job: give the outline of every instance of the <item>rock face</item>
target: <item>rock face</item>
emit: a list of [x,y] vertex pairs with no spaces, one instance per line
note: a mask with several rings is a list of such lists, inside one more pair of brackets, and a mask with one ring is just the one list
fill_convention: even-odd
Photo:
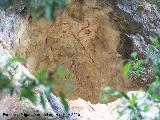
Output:
[[[40,120],[48,119],[52,119],[52,120],[57,118],[56,113],[58,112],[54,108],[55,106],[53,107],[51,106],[46,97],[45,96],[46,105],[46,109],[43,109],[41,104],[40,103],[40,95],[44,95],[44,88],[40,86],[40,87],[35,90],[37,98],[37,102],[35,105],[30,102],[29,100],[25,99],[20,101],[19,97],[13,94],[13,96],[10,95],[8,91],[4,90],[5,91],[1,91],[0,98],[0,119],[3,120],[11,119],[14,120],[19,120],[24,119],[29,120],[27,119],[33,120],[38,119],[36,120],[42,119]],[[5,74],[7,75],[9,71],[12,74],[13,71],[15,72],[14,76],[13,77],[13,84],[19,84],[22,79],[21,78],[24,74],[29,77],[32,78],[34,77],[19,63],[15,63],[9,68]],[[8,49],[6,52],[0,45],[0,69],[3,70],[3,69],[6,64],[7,59],[9,59],[10,55],[8,52]],[[60,108],[58,100],[54,99],[54,101],[59,108]],[[44,115],[45,113],[52,114],[52,116],[46,116]],[[64,109],[62,112],[61,110],[61,114],[64,114]],[[35,115],[39,114],[42,116],[37,116]],[[55,96],[51,96],[52,99]],[[15,71],[13,69],[17,68],[16,69],[16,71]],[[53,109],[55,110],[54,112]],[[26,115],[28,116],[25,116]]]
[[160,34],[160,13],[159,13],[157,8],[156,5],[152,4],[150,4],[150,3],[143,0],[134,0],[130,1],[126,0],[118,0],[116,6],[117,4],[117,7],[125,12],[130,16],[131,16],[131,18],[140,25],[141,25],[143,29],[142,30],[143,34],[145,35],[144,37],[148,38],[154,35],[156,35]]
[[16,34],[15,34],[17,30],[16,27],[20,25],[19,24],[21,20],[20,16],[16,15],[16,13],[12,13],[11,11],[7,11],[7,12],[2,11],[0,14],[0,20],[1,18],[0,25],[0,37],[1,41],[0,39],[1,43],[3,40],[3,44],[7,45],[5,46],[7,47],[11,50],[9,51],[13,50],[14,46],[15,46],[15,42]]
[[[109,20],[109,13],[113,11],[112,7],[107,6],[101,7],[103,6],[98,5],[96,1],[88,0],[83,2],[79,2],[75,0],[70,2],[70,7],[54,22],[49,22],[46,20],[42,19],[38,21],[34,22],[23,23],[23,27],[25,24],[25,28],[24,32],[17,33],[16,41],[19,41],[15,48],[16,55],[20,55],[27,59],[26,65],[25,65],[27,69],[33,73],[42,68],[46,67],[53,71],[60,65],[64,64],[74,75],[72,81],[76,88],[73,94],[69,99],[75,99],[80,96],[84,99],[95,103],[99,102],[99,93],[101,89],[105,86],[111,86],[117,89],[124,91],[134,88],[134,85],[128,80],[123,78],[122,73],[123,68],[121,64],[122,60],[121,56],[118,54],[117,49],[120,39],[120,33]],[[24,29],[24,27],[19,29]],[[120,64],[120,66],[117,65]]]
[[[70,7],[54,22],[49,22],[43,19],[35,22],[30,21],[27,16],[23,17],[22,15],[11,12],[6,12],[8,13],[1,12],[1,24],[2,30],[0,33],[1,40],[5,42],[13,52],[17,55],[23,56],[27,60],[25,67],[32,73],[44,67],[46,67],[53,71],[60,65],[65,64],[74,75],[72,81],[76,88],[76,89],[70,99],[78,98],[80,96],[85,99],[95,103],[99,102],[99,90],[105,86],[110,86],[123,91],[127,91],[138,87],[134,83],[122,77],[122,72],[123,66],[116,67],[122,62],[122,57],[129,58],[132,51],[137,51],[140,58],[149,57],[154,63],[154,55],[147,55],[148,44],[152,42],[151,37],[159,33],[159,13],[154,5],[142,0],[126,1],[128,0],[120,1],[112,1],[108,0],[100,1],[92,0],[82,1],[70,0]],[[143,86],[153,80],[148,74],[153,66],[149,66],[143,70],[142,81],[137,85]]]
[[[125,108],[127,102],[122,100],[123,99],[119,99],[113,102],[108,104],[109,105],[101,104],[92,104],[81,99],[77,99],[79,100],[69,101],[70,106],[75,112],[80,114],[80,119],[83,120],[90,120],[88,119],[95,120],[118,120],[116,119],[123,120],[130,120],[131,111],[130,110],[126,110],[122,115],[121,118],[117,112],[118,110],[115,108],[120,107],[121,110]],[[137,96],[139,105],[140,105],[145,101],[146,104],[150,103],[151,104],[152,102],[152,106],[148,112],[146,112],[142,113],[144,117],[144,120],[152,120],[156,117],[159,118],[159,109],[155,106],[160,104],[158,103],[154,103],[146,98],[143,92],[133,91],[131,91],[126,94],[131,97],[132,95],[136,95]]]
[[[3,42],[3,47],[8,49],[11,54],[23,56],[26,60],[26,64],[24,66],[32,73],[34,73],[41,68],[46,67],[53,71],[60,65],[65,64],[73,74],[72,82],[76,88],[73,94],[69,99],[76,99],[80,97],[86,100],[90,100],[93,104],[99,102],[99,91],[105,86],[110,86],[117,90],[128,91],[138,87],[133,82],[123,78],[122,75],[123,65],[117,65],[122,62],[123,58],[129,58],[131,52],[136,51],[138,52],[139,58],[144,58],[149,57],[154,65],[154,59],[155,55],[148,55],[147,52],[148,46],[152,41],[152,37],[160,33],[160,16],[155,5],[149,3],[144,0],[102,0],[98,1],[94,0],[70,0],[70,7],[54,22],[50,22],[44,19],[41,19],[35,22],[31,21],[28,15],[23,16],[13,11],[0,12],[0,42]],[[118,104],[120,104],[120,100],[115,101],[108,106],[100,104],[94,105],[81,99],[69,102],[71,109],[64,119],[69,120],[76,119],[80,119],[84,120],[88,119],[103,120],[115,120],[117,116],[116,113],[111,114],[112,109]],[[3,99],[0,99],[0,102],[5,104],[0,104],[0,115],[4,112],[15,113],[21,111],[21,107],[28,111],[28,107],[32,110],[28,112],[34,112],[38,108],[27,101],[20,102],[17,100],[17,96],[10,97],[7,93],[1,93]],[[61,106],[54,95],[49,101],[47,110],[54,114],[54,118],[57,118],[56,113],[63,114]],[[147,75],[152,67],[152,65],[144,69],[144,74],[142,77],[142,84],[138,84],[143,86],[147,83],[153,80]],[[127,120],[130,114],[126,114],[122,120]],[[17,10],[21,12],[23,8]],[[27,70],[23,66],[21,69]],[[149,118],[154,115],[149,114]],[[13,117],[11,115],[12,119],[18,119]],[[44,113],[44,110],[39,112]],[[23,106],[27,104],[30,106]],[[158,112],[154,110],[155,114]],[[2,119],[8,119],[3,117]]]
[[[120,105],[121,109],[125,108],[126,104],[127,103],[119,99],[107,105],[103,104],[92,104],[81,99],[76,100],[72,101],[69,101],[69,112],[65,114],[64,113],[62,108],[60,110],[61,105],[59,105],[59,101],[56,101],[56,97],[52,95],[50,100],[48,101],[46,98],[46,109],[42,109],[42,107],[40,103],[38,101],[36,105],[34,105],[29,101],[27,99],[23,100],[20,101],[18,97],[16,95],[10,96],[7,91],[3,91],[0,95],[1,99],[0,100],[0,119],[3,120],[9,120],[7,119],[14,120],[61,120],[57,117],[56,112],[58,115],[60,114],[64,114],[64,116],[64,120],[89,120],[87,119],[96,120],[116,120],[119,116],[116,111],[113,111],[116,107]],[[14,76],[14,83],[20,81],[22,76],[20,75],[25,74],[30,77],[34,77],[21,65],[22,64],[16,63],[11,67],[17,66],[16,74]],[[144,113],[144,118],[145,120],[149,120],[153,119],[158,116],[159,110],[156,106],[160,103],[152,103],[152,106],[148,112]],[[146,98],[143,92],[139,92],[133,91],[135,92],[130,92],[129,91],[128,96],[136,95],[140,104],[145,101],[146,103],[147,104],[152,102]],[[8,58],[10,56],[9,53],[2,48],[0,48],[0,58],[1,56],[0,63],[0,69],[2,69],[5,64],[5,62]],[[128,110],[121,116],[120,120],[126,120],[130,119],[130,111]],[[41,88],[37,88],[37,97],[39,97],[39,94],[43,94],[43,87]],[[46,113],[53,115],[49,117],[45,117],[44,113]],[[36,117],[35,115],[41,115]],[[12,71],[12,68],[9,69]]]
[[[117,0],[109,2],[114,6],[116,12],[111,12],[110,17],[114,24],[119,22],[121,24],[117,24],[120,31],[122,31],[121,38],[120,46],[118,49],[119,53],[125,58],[129,58],[130,53],[134,51],[138,53],[139,58],[146,59],[144,58],[149,58],[151,62],[149,63],[154,65],[156,53],[154,54],[148,54],[147,49],[148,51],[149,46],[153,41],[153,37],[154,37],[160,34],[160,14],[158,10],[156,5],[150,3],[144,0],[131,0],[133,1],[125,0]],[[152,79],[150,75],[149,75],[151,68],[152,70],[152,65],[148,66],[149,67],[144,68],[142,72],[143,74],[141,78],[141,86],[145,86],[148,83],[152,81]],[[130,46],[125,49],[123,49],[127,46]],[[159,52],[159,50],[156,51]]]

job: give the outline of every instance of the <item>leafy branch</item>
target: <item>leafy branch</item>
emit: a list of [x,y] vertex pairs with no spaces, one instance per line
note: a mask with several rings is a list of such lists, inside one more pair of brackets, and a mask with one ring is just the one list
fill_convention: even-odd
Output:
[[[54,20],[56,15],[55,14],[56,11],[61,9],[62,10],[67,7],[67,0],[1,0],[0,3],[0,8],[5,10],[11,7],[17,6],[17,4],[22,6],[23,5],[25,9],[26,7],[27,12],[31,13],[31,15],[34,20],[41,17],[41,16],[46,17],[50,20]],[[19,4],[22,2],[24,4]]]
[[[36,88],[41,87],[39,86],[44,86],[44,92],[47,97],[48,98],[55,87],[57,87],[61,86],[64,88],[68,89],[67,93],[60,89],[58,92],[59,92],[59,96],[63,105],[64,105],[65,110],[68,111],[68,105],[66,99],[66,95],[70,93],[74,88],[72,84],[70,82],[71,77],[71,73],[63,66],[59,67],[55,73],[53,75],[53,72],[45,70],[42,70],[38,72],[35,76],[36,77],[31,77],[25,74],[26,73],[22,74],[21,78],[20,79],[22,80],[14,82],[14,77],[16,74],[17,68],[19,67],[14,67],[15,63],[24,61],[24,59],[20,57],[12,57],[8,59],[8,60],[5,64],[3,68],[4,69],[0,69],[0,91],[7,89],[10,93],[10,95],[16,94],[17,95],[20,97],[20,100],[25,99],[27,99],[30,100],[34,105],[37,101],[37,97],[35,92]],[[40,96],[40,102],[44,108],[46,107],[44,95],[42,93]],[[61,82],[61,79],[66,79],[66,84],[63,82]],[[13,67],[14,68],[13,71],[11,73],[10,71]],[[7,71],[9,71],[8,74],[7,73]],[[6,74],[4,74],[5,72]]]
[[[123,92],[113,90],[112,88],[108,87],[105,88],[101,90],[100,97],[102,102],[107,104],[108,102],[108,97],[111,96],[112,96],[118,99],[119,97],[123,102],[124,100],[123,107],[118,106],[116,107],[118,114],[119,112],[119,117],[123,116],[127,112],[131,113],[129,115],[129,119],[134,120],[146,120],[145,115],[153,106],[157,108],[158,112],[158,114],[153,116],[154,118],[154,120],[158,120],[160,117],[159,112],[160,114],[160,53],[158,52],[160,49],[160,36],[157,36],[154,40],[152,44],[150,46],[148,52],[150,54],[152,54],[156,52],[156,56],[155,61],[153,64],[153,69],[152,74],[154,75],[155,81],[149,85],[146,91],[144,92],[143,93],[143,100],[142,98],[140,103],[139,99],[138,94],[141,94],[143,92],[139,90],[137,94],[133,94],[130,96],[129,96]],[[128,76],[134,72],[139,75],[141,75],[141,72],[143,65],[147,64],[146,60],[139,60],[136,53],[132,53],[131,55],[131,59],[126,62],[124,69],[124,76]],[[147,61],[149,61],[148,59]]]

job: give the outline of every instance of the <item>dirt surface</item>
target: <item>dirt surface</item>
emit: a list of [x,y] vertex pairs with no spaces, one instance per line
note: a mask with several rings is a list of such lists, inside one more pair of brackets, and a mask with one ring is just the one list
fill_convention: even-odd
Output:
[[26,58],[27,61],[25,65],[30,72],[33,73],[42,68],[47,67],[53,71],[60,65],[66,65],[67,67],[74,75],[72,81],[76,88],[73,94],[69,99],[74,99],[81,98],[87,100],[89,100],[93,103],[99,103],[99,93],[101,89],[106,86],[110,86],[119,90],[127,91],[129,89],[135,88],[134,87],[129,80],[123,78],[122,73],[123,66],[117,65],[123,61],[121,57],[116,50],[120,40],[120,32],[115,29],[109,20],[108,15],[112,10],[110,7],[104,6],[102,7],[97,5],[92,1],[88,0],[84,2],[71,2],[70,8],[54,22],[49,22],[46,20],[42,19],[38,21],[25,23],[21,26],[16,39],[19,41],[19,45],[17,45],[16,51],[16,55],[20,55]]

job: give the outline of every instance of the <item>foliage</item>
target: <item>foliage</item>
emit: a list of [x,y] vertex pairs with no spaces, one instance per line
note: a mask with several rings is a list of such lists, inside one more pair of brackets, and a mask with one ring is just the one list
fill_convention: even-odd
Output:
[[[11,73],[10,71],[8,75],[3,74],[15,63],[18,62],[22,62],[25,60],[22,58],[17,56],[9,59],[4,67],[4,69],[0,71],[0,90],[8,89],[10,92],[12,96],[15,92],[18,96],[19,94],[20,99],[26,98],[30,100],[31,102],[36,103],[37,98],[36,97],[34,90],[39,86],[43,85],[45,88],[45,94],[47,97],[51,95],[50,94],[54,89],[58,90],[59,96],[64,107],[67,112],[68,108],[68,105],[66,100],[66,96],[70,94],[70,93],[74,88],[74,87],[70,82],[71,77],[72,77],[70,72],[63,66],[60,66],[54,74],[50,71],[46,70],[42,70],[38,72],[35,76],[35,78],[32,78],[24,74],[22,77],[21,83],[18,83],[18,85],[14,84],[13,81],[14,75],[16,74],[15,72],[17,68],[16,68]],[[54,20],[56,16],[56,12],[64,10],[67,6],[67,0],[1,0],[0,3],[0,8],[4,10],[8,10],[7,9],[16,7],[17,5],[21,5],[18,7],[21,7],[27,10],[31,15],[33,19],[33,20],[37,19],[41,17],[45,17],[49,19],[50,20]],[[40,98],[42,106],[45,107],[45,102],[43,94],[42,96],[41,94]],[[68,80],[64,82],[63,79]]]
[[[40,86],[44,86],[45,87],[45,91],[44,92],[47,97],[49,97],[52,91],[57,87],[57,88],[60,87],[68,89],[68,91],[67,92],[63,91],[64,90],[60,88],[58,92],[59,92],[59,96],[61,99],[62,104],[63,104],[66,111],[68,110],[68,105],[66,99],[66,95],[70,93],[74,88],[72,84],[70,83],[70,79],[66,79],[70,77],[67,76],[71,76],[71,74],[64,66],[60,66],[54,74],[50,71],[44,70],[39,71],[35,76],[36,77],[31,77],[24,74],[21,76],[21,80],[17,83],[14,83],[13,80],[14,76],[16,73],[17,66],[16,68],[14,68],[13,72],[8,72],[10,73],[6,75],[3,73],[7,73],[10,69],[12,69],[14,63],[24,61],[24,59],[20,57],[12,57],[10,58],[9,58],[4,67],[4,69],[0,69],[0,91],[1,91],[5,89],[9,90],[11,95],[15,94],[19,96],[21,100],[24,99],[29,99],[32,103],[36,103],[37,99],[36,92],[35,94],[35,89]],[[45,108],[45,101],[44,97],[45,97],[42,93],[40,97],[40,98],[42,106]],[[62,83],[62,79],[64,79],[67,81],[63,82]],[[68,86],[65,85],[67,84]]]
[[159,11],[160,9],[160,1],[158,0],[146,0],[152,4],[155,4],[157,7]]
[[[138,101],[138,97],[137,97],[141,92],[140,90],[137,94],[137,95],[128,96],[128,95],[122,92],[113,90],[112,88],[108,87],[105,88],[101,90],[100,96],[101,100],[105,103],[108,103],[108,98],[110,95],[114,97],[119,98],[123,101],[124,101],[124,107],[123,109],[119,106],[116,107],[118,114],[119,112],[120,117],[124,115],[126,111],[129,112],[130,112],[130,118],[128,119],[135,120],[144,120],[145,118],[145,113],[149,111],[152,106],[152,105],[156,103],[156,106],[160,113],[160,52],[157,52],[158,51],[160,50],[160,36],[159,36],[155,38],[153,44],[151,44],[148,51],[150,55],[156,52],[155,64],[154,62],[153,65],[153,69],[152,74],[154,75],[155,81],[149,85],[147,89],[144,93],[144,99],[140,102]],[[140,72],[143,65],[143,64],[147,64],[146,60],[139,60],[136,53],[132,53],[131,55],[131,59],[127,62],[124,68],[124,75],[127,76],[131,74],[132,72],[136,72],[137,74],[141,74]],[[160,118],[160,115],[156,114],[158,115],[155,115],[155,120],[159,120],[157,119]],[[151,102],[146,102],[146,101],[150,101]]]
[[135,76],[138,80],[141,76],[141,74],[144,63],[144,60],[139,60],[137,57],[137,53],[135,52],[134,51],[131,55],[131,60],[130,58],[126,64],[125,63],[124,72],[123,73],[125,77],[134,72],[134,74],[137,76]]
[[26,8],[29,13],[31,13],[32,18],[35,19],[36,19],[42,16],[45,17],[46,17],[50,20],[56,19],[55,18],[55,12],[59,9],[64,10],[62,9],[66,8],[67,4],[67,0],[4,0],[0,1],[0,7],[1,9],[5,9],[5,10],[11,7],[11,6],[13,7],[17,5],[15,4],[18,4],[23,5],[19,3],[21,2],[24,3],[24,8]]

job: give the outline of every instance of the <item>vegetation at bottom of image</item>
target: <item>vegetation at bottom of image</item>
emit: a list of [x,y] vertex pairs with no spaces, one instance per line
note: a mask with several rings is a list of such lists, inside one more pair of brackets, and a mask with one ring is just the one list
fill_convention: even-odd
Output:
[[25,73],[21,76],[21,80],[14,82],[14,76],[17,74],[16,71],[18,67],[16,67],[13,65],[17,62],[21,62],[25,60],[24,59],[16,56],[17,57],[13,57],[9,58],[5,65],[3,69],[0,69],[0,91],[4,90],[8,90],[10,93],[10,95],[16,94],[21,99],[19,100],[26,99],[30,100],[34,105],[37,101],[37,97],[35,91],[36,88],[42,86],[44,86],[44,94],[42,93],[40,96],[40,103],[41,103],[43,108],[47,107],[46,106],[45,97],[46,94],[46,98],[50,96],[51,92],[53,92],[56,88],[56,90],[59,94],[59,96],[64,107],[67,113],[68,109],[68,105],[66,99],[67,96],[71,94],[71,93],[74,89],[74,87],[71,83],[70,81],[72,77],[72,75],[68,69],[64,66],[62,66],[58,67],[57,71],[53,73],[53,72],[45,70],[43,70],[39,71],[36,75],[32,77],[25,74]]
[[[160,47],[160,36],[158,36],[153,39],[153,43],[149,46],[148,50],[148,54],[156,54],[155,61],[153,64],[152,69],[151,75],[153,76],[155,80],[150,84],[148,85],[147,90],[143,91],[144,90],[140,90],[135,94],[131,94],[133,95],[129,96],[125,93],[120,91],[113,90],[111,87],[107,87],[103,88],[100,94],[100,98],[102,102],[107,104],[109,96],[112,96],[116,98],[120,98],[122,102],[122,106],[118,106],[112,111],[116,110],[119,114],[119,118],[126,114],[127,113],[129,113],[129,117],[131,117],[127,119],[136,120],[143,120],[147,119],[145,117],[146,114],[153,106],[157,108],[158,112],[156,116],[156,114],[154,114],[154,120],[159,120],[160,118],[160,75],[160,51],[159,53]],[[147,64],[146,60],[139,60],[136,53],[132,53],[131,55],[131,59],[125,64],[124,70],[124,74],[125,76],[129,76],[133,71],[137,73],[137,74],[141,74],[140,72],[141,68],[142,70],[143,64]],[[143,96],[140,102],[137,96],[142,95],[143,92]]]
[[56,11],[61,10],[63,11],[67,6],[67,0],[1,0],[0,3],[0,8],[5,10],[9,8],[21,7],[22,9],[22,7],[27,10],[28,13],[30,13],[33,19],[34,20],[41,17],[46,17],[50,20],[54,20],[56,16],[56,14],[55,16]]

